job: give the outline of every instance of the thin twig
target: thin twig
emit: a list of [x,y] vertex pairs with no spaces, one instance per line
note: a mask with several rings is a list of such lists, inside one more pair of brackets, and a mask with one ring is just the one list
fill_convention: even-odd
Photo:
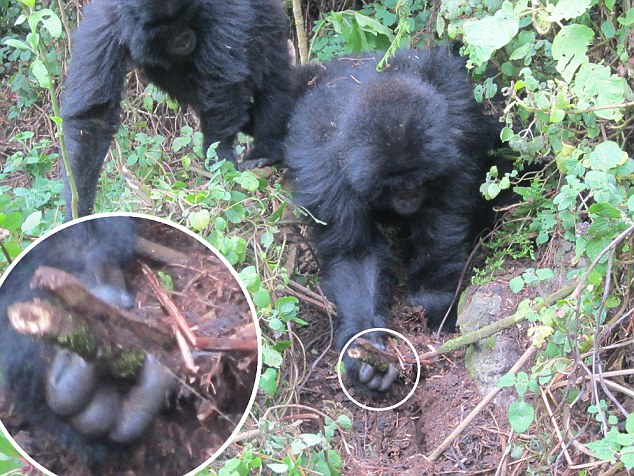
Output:
[[[425,457],[427,460],[432,462],[438,458],[456,438],[458,438],[464,430],[475,418],[496,396],[501,391],[501,387],[496,387],[490,391],[470,413],[430,455]],[[537,349],[536,345],[531,345],[518,360],[509,371],[509,373],[517,373],[535,353]]]

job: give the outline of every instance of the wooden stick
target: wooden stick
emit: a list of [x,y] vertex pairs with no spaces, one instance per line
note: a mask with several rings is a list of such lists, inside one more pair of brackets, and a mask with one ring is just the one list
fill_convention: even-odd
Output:
[[[480,402],[455,429],[451,433],[430,455],[424,457],[429,461],[433,461],[439,457],[449,446],[475,418],[495,397],[501,390],[501,387],[496,387],[489,392]],[[531,345],[518,360],[509,371],[511,373],[517,373],[538,349],[535,345]]]
[[180,311],[160,285],[158,280],[152,271],[146,264],[142,263],[141,268],[143,273],[146,277],[158,299],[165,309],[175,322],[177,326],[190,345],[195,346],[196,344],[196,337],[185,319],[180,312]]
[[[22,320],[28,334],[28,323],[35,326],[41,326],[40,332],[31,333],[35,335],[44,335],[45,331],[51,336],[56,332],[69,332],[83,325],[90,329],[103,329],[106,325],[110,330],[104,333],[104,336],[117,328],[126,330],[146,341],[154,343],[161,348],[173,344],[173,336],[162,327],[160,323],[155,322],[141,318],[135,314],[116,307],[100,299],[87,290],[79,280],[72,275],[56,268],[41,265],[35,272],[31,281],[31,287],[43,289],[61,301],[61,306],[54,304],[43,305],[42,299],[34,306],[35,300],[29,305],[14,308],[17,313],[14,318]],[[47,330],[45,321],[47,314],[56,321],[49,324],[54,325],[58,328],[51,327]],[[70,313],[70,316],[59,316],[59,314]],[[73,322],[63,322],[69,319]]]
[[[515,325],[524,320],[528,313],[524,312],[516,312],[516,313],[479,329],[448,341],[441,345],[436,351],[440,354],[450,352],[482,340],[490,336]],[[577,288],[577,283],[575,282],[568,285],[547,297],[542,301],[531,307],[533,311],[537,312],[543,308],[554,304],[558,301],[567,297]]]

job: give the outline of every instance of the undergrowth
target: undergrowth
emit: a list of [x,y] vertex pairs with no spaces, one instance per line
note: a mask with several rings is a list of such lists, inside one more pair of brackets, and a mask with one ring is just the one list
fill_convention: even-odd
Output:
[[[351,2],[339,2],[340,8],[309,18],[311,59],[322,60],[363,51],[424,46],[457,39],[475,79],[474,97],[488,104],[505,124],[501,138],[516,156],[513,171],[491,170],[481,192],[490,199],[510,188],[520,197],[486,243],[488,259],[474,271],[473,283],[481,284],[504,272],[509,261],[520,259],[533,264],[507,280],[512,293],[553,278],[558,248],[568,248],[569,280],[577,285],[569,296],[536,312],[527,301],[519,306],[531,326],[532,343],[539,348],[531,368],[503,378],[498,385],[514,388],[518,397],[507,414],[512,431],[504,458],[523,474],[555,474],[571,471],[581,474],[614,474],[622,468],[634,468],[633,382],[633,298],[634,177],[632,96],[634,8],[625,0],[458,1],[380,0],[350,10]],[[300,316],[299,301],[287,289],[294,270],[288,263],[288,235],[298,220],[276,173],[236,172],[231,164],[215,162],[213,151],[204,154],[195,118],[179,111],[169,98],[131,73],[124,108],[125,117],[101,177],[96,211],[137,211],[163,216],[187,225],[217,247],[238,270],[254,300],[264,335],[263,370],[259,396],[243,431],[227,458],[202,474],[243,475],[261,472],[292,475],[341,473],[351,417],[341,408],[301,408],[297,387],[308,372],[295,329],[306,324]],[[58,120],[50,99],[59,96],[59,81],[67,63],[68,38],[52,17],[75,23],[76,11],[60,2],[34,25],[27,20],[43,7],[34,1],[0,0],[4,36],[0,49],[4,117],[0,177],[0,220],[3,268],[31,241],[62,222]],[[0,438],[0,473],[17,474],[24,469],[24,461]],[[301,422],[307,412],[319,420],[319,431],[303,431]],[[244,137],[238,153],[248,145]]]

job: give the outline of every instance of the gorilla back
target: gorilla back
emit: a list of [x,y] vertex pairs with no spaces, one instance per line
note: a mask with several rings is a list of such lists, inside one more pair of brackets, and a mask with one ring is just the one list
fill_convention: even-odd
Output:
[[[120,103],[126,75],[131,66],[140,69],[149,79],[185,106],[191,106],[198,113],[206,147],[219,140],[218,157],[234,161],[233,142],[238,132],[244,130],[254,136],[254,145],[247,155],[243,167],[261,166],[280,161],[288,114],[292,105],[289,55],[287,44],[288,23],[280,0],[236,0],[229,2],[217,0],[96,0],[84,8],[84,16],[73,36],[73,56],[65,87],[62,116],[72,170],[78,187],[80,216],[92,212],[99,171],[120,121]],[[70,204],[70,194],[67,186],[66,197]]]
[[[365,329],[387,326],[394,258],[378,224],[385,223],[397,226],[407,275],[408,298],[411,304],[423,306],[430,325],[438,325],[451,302],[468,254],[468,249],[482,202],[478,189],[491,162],[488,152],[497,144],[500,129],[496,119],[486,116],[476,102],[461,59],[441,48],[428,51],[399,53],[380,74],[375,70],[379,56],[339,59],[326,64],[308,66],[302,74],[306,84],[290,122],[285,154],[290,173],[294,200],[327,225],[315,227],[313,239],[321,264],[324,287],[337,306],[339,317],[337,343],[340,348],[355,334]],[[360,378],[372,389],[388,389],[391,383],[383,380],[394,375],[379,376],[365,369]],[[345,367],[354,380],[358,373],[354,362],[347,361]],[[454,327],[455,317],[447,325]],[[380,346],[380,335],[374,339]]]

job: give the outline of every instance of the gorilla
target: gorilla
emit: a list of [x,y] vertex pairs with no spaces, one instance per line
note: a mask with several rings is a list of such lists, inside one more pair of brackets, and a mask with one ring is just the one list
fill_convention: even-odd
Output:
[[[287,120],[293,101],[290,60],[287,43],[288,23],[281,0],[96,0],[84,8],[84,16],[73,36],[72,60],[66,81],[61,116],[71,167],[78,189],[78,212],[80,216],[90,214],[94,205],[96,186],[101,166],[120,122],[120,104],[127,72],[132,68],[138,68],[153,82],[185,106],[191,106],[199,116],[206,150],[211,143],[219,141],[218,158],[236,162],[232,143],[240,130],[254,136],[254,143],[241,166],[245,168],[266,166],[281,160]],[[70,204],[70,190],[67,185],[65,193],[66,201]]]
[[61,269],[75,276],[96,296],[113,305],[123,308],[133,307],[134,299],[126,289],[124,273],[133,260],[136,238],[135,225],[131,218],[110,217],[76,223],[52,235],[26,253],[14,266],[0,286],[0,380],[6,402],[11,405],[24,421],[41,431],[55,435],[61,443],[82,457],[89,464],[105,464],[107,457],[122,450],[142,437],[164,405],[175,384],[174,377],[155,358],[148,354],[135,381],[123,380],[74,353],[32,338],[16,331],[9,320],[7,311],[8,305],[48,297],[44,290],[31,288],[30,283],[34,272],[41,266],[49,266]]
[[[335,59],[328,63],[306,66],[301,73],[303,89],[290,120],[285,152],[294,202],[308,210],[319,222],[311,236],[320,265],[324,290],[337,306],[339,319],[336,340],[340,350],[352,336],[365,329],[387,327],[395,259],[384,234],[387,229],[396,229],[400,262],[407,273],[408,304],[423,307],[429,326],[438,326],[450,305],[468,254],[468,249],[486,205],[479,193],[479,186],[491,164],[490,151],[498,144],[500,128],[497,119],[487,116],[475,100],[463,61],[444,47],[430,50],[399,52],[380,73],[376,69],[380,55]],[[344,363],[350,380],[375,396],[391,387],[397,372],[382,373],[365,363],[360,366],[345,356]],[[371,339],[381,349],[383,336],[373,333]],[[444,328],[455,327],[455,314]]]

